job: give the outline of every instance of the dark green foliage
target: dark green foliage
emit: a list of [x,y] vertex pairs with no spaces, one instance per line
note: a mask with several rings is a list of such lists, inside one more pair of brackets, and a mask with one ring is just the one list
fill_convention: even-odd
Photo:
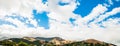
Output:
[[13,40],[11,41],[18,43],[22,41],[28,43],[28,44],[32,44],[33,43],[29,41],[21,38],[17,39],[19,38],[13,38],[9,40]]
[[75,43],[66,44],[62,46],[109,46],[109,44],[107,43],[101,44],[97,43],[97,44],[92,43],[80,42],[73,42]]
[[28,44],[22,41],[19,43],[18,42],[18,46],[30,46]]
[[33,44],[38,46],[42,44],[37,40],[32,43]]
[[89,43],[89,46],[94,46],[94,44],[93,43]]
[[5,41],[0,41],[0,45],[7,46],[15,46],[17,44],[15,42]]

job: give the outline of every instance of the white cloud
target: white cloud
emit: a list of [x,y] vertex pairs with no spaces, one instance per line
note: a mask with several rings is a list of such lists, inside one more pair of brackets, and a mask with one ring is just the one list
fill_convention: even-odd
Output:
[[70,1],[75,1],[73,0],[61,0],[61,2],[68,3],[72,2]]
[[[85,39],[92,38],[105,41],[118,44],[118,42],[114,42],[114,40],[120,40],[119,34],[120,30],[119,32],[120,23],[119,22],[120,18],[112,18],[106,21],[104,21],[103,20],[102,25],[106,27],[107,28],[102,28],[98,25],[100,24],[95,24],[100,21],[101,21],[107,17],[114,15],[120,12],[120,8],[119,7],[115,8],[111,11],[109,12],[105,12],[108,10],[106,6],[104,6],[101,4],[99,4],[95,7],[93,9],[90,13],[90,14],[83,18],[79,15],[74,14],[73,12],[76,8],[77,5],[80,5],[74,1],[76,0],[62,0],[62,2],[69,2],[69,5],[62,6],[58,5],[59,0],[47,0],[49,1],[45,4],[42,4],[41,0],[9,0],[11,1],[5,0],[0,0],[0,13],[3,13],[1,14],[0,15],[0,19],[2,19],[12,23],[18,26],[19,27],[15,27],[10,25],[5,25],[7,24],[0,25],[0,37],[1,35],[0,39],[2,37],[18,37],[29,36],[38,37],[36,36],[51,37],[56,36],[61,37],[67,39],[77,40],[81,40]],[[33,10],[36,9],[38,13],[39,12],[46,11],[50,13],[47,15],[50,19],[49,18],[49,23],[50,29],[45,29],[42,27],[38,27],[37,25],[37,21],[33,19],[32,9]],[[25,17],[23,18],[28,18],[28,21],[27,19],[26,23],[30,23],[34,25],[36,27],[29,28],[25,23],[20,21],[21,20],[16,19],[8,18],[4,16],[12,16],[13,12],[14,13],[22,17],[22,18]],[[72,22],[76,25],[74,26],[72,25],[69,20],[71,18],[73,18],[77,20],[74,22]],[[88,22],[93,19],[95,19],[94,21],[87,25],[87,21]],[[99,18],[95,18],[97,17],[99,16]],[[90,27],[87,26],[89,25]]]
[[112,5],[113,5],[113,4],[112,0],[108,0],[109,4]]
[[[58,21],[63,22],[70,23],[69,20],[69,18],[74,18],[78,15],[76,15],[73,13],[72,14],[72,10],[73,12],[76,7],[78,5],[74,2],[70,2],[70,4],[68,5],[62,6],[58,5],[58,3],[60,1],[51,1],[49,2],[48,3],[48,7],[50,10],[51,11],[49,15],[48,13],[48,17],[52,19],[54,19]],[[57,3],[53,3],[53,2],[57,2]]]
[[[75,24],[79,25],[81,28],[88,28],[88,27],[87,23],[92,20],[99,16],[100,15],[106,12],[108,9],[104,6],[100,4],[97,5],[97,6],[93,8],[93,9],[88,15],[83,18],[79,17],[75,22]],[[94,24],[90,25],[93,27],[97,27],[98,26]]]
[[[16,27],[9,25],[4,25],[6,24],[0,25],[0,33],[1,31],[0,35],[5,36],[5,34],[8,38],[10,34],[12,38],[13,37],[15,37],[19,36],[17,37],[28,36],[35,36],[37,34],[37,37],[38,35],[41,31],[38,33],[37,31],[39,30],[37,29],[44,30],[44,28],[42,27],[38,27],[37,25],[37,21],[33,19],[32,10],[37,9],[38,11],[39,12],[44,11],[48,8],[46,8],[46,3],[45,5],[43,4],[42,4],[41,0],[9,0],[11,1],[7,0],[0,0],[0,11],[1,15],[0,13],[0,19],[10,22],[18,26]],[[20,16],[21,18],[25,17],[23,18],[28,18],[28,20],[26,22],[34,25],[36,28],[31,28],[27,27],[27,25],[23,22],[17,19],[14,19],[9,17],[9,18],[5,16]],[[12,15],[15,14],[17,15]],[[32,32],[35,31],[37,32]]]
[[106,10],[107,12],[107,8],[106,7],[101,5],[102,4],[97,4],[99,5],[94,8],[93,9],[89,15],[87,15],[84,19],[83,17],[84,22],[87,22],[95,18],[101,14],[103,14]]
[[104,13],[106,14],[100,15],[100,17],[95,19],[94,23],[99,22],[106,18],[110,16],[114,16],[115,14],[120,13],[120,7],[116,7],[118,8],[114,8],[112,11],[108,12]]

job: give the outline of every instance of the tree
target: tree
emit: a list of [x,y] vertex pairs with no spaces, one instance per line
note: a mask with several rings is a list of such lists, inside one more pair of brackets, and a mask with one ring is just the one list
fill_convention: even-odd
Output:
[[1,40],[0,45],[7,46],[15,46],[17,44],[14,42],[6,41],[2,41]]
[[21,41],[21,42],[18,43],[18,46],[30,46],[26,43]]

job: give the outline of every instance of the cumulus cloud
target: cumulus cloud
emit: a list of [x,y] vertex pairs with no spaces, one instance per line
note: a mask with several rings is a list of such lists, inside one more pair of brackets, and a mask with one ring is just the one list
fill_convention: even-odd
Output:
[[[92,10],[87,16],[83,18],[79,15],[73,13],[73,12],[77,7],[77,5],[81,4],[73,0],[47,0],[49,1],[45,4],[43,4],[41,0],[9,0],[0,0],[0,19],[4,20],[5,21],[10,22],[17,26],[17,27],[11,25],[5,24],[0,25],[0,38],[5,37],[11,38],[16,37],[32,36],[33,37],[55,37],[53,36],[61,37],[65,39],[76,40],[80,40],[92,38],[108,42],[114,43],[118,45],[120,45],[118,41],[120,40],[119,34],[120,30],[120,18],[111,18],[105,21],[103,21],[102,20],[110,16],[114,15],[118,13],[120,13],[120,8],[118,7],[112,9],[112,11],[106,12],[108,9],[107,7],[102,5],[103,4],[99,4],[95,7]],[[36,9],[38,13],[44,11],[49,12],[50,13],[46,15],[49,17],[49,29],[44,29],[43,27],[39,27],[37,21],[34,19],[32,18],[34,17],[33,12],[34,9]],[[22,20],[12,18],[10,17],[5,17],[7,16],[19,16],[21,18],[27,18],[25,22],[20,21]],[[70,3],[67,5],[61,6],[57,3],[61,2]],[[68,20],[71,18],[75,19],[75,21],[73,23],[76,25],[70,24],[72,23]],[[34,27],[28,27],[25,23],[34,25]],[[100,27],[100,24],[102,24],[105,28]],[[88,24],[87,23],[92,20],[94,20]],[[101,21],[101,23],[97,23]],[[111,2],[110,4],[112,4]],[[13,15],[14,14],[16,15]]]
[[84,18],[82,19],[86,22],[87,22],[95,18],[101,14],[105,13],[106,10],[107,12],[107,8],[104,6],[100,4],[97,4],[99,5],[95,7],[91,12],[91,13]]
[[120,13],[120,7],[116,7],[118,8],[115,8],[111,11],[110,12],[106,12],[105,14],[100,15],[100,17],[99,18],[95,18],[97,19],[93,22],[99,22],[106,18],[110,16],[114,16],[115,14]]
[[113,4],[112,0],[108,0],[109,4],[112,5],[113,5]]

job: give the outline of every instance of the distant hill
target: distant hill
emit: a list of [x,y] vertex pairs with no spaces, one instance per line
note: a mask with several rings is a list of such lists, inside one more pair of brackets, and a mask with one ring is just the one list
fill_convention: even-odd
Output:
[[100,41],[93,39],[89,39],[81,41],[75,41],[65,40],[59,37],[43,38],[45,37],[34,37],[36,38],[32,37],[24,37],[22,38],[13,38],[7,39],[0,41],[0,45],[7,46],[116,46],[116,45],[109,43],[105,43],[107,42]]
[[93,39],[89,39],[81,41],[70,43],[71,44],[67,44],[65,45],[76,46],[117,46],[117,45],[109,43],[103,42],[104,41],[100,41]]

